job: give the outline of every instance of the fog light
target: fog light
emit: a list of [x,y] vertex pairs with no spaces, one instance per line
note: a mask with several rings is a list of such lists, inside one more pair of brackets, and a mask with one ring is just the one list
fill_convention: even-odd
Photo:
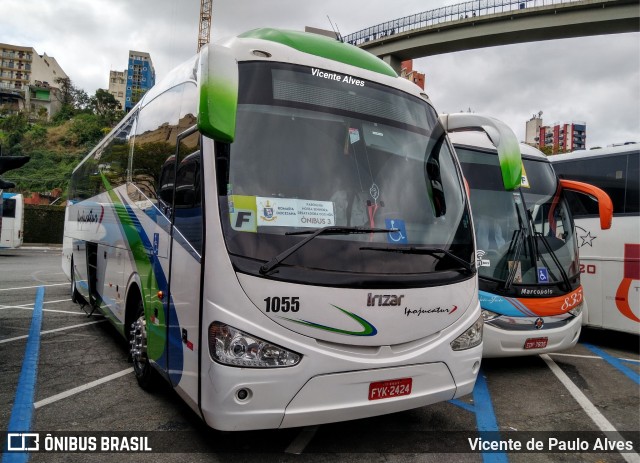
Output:
[[249,391],[246,389],[241,389],[237,391],[236,395],[238,399],[242,401],[246,400],[249,396]]

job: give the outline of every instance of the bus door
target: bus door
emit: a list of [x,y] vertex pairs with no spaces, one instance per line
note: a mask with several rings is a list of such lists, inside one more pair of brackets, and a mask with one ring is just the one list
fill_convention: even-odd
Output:
[[199,334],[199,325],[201,305],[201,284],[203,237],[203,211],[200,142],[200,135],[195,126],[177,136],[173,190],[173,203],[170,213],[171,225],[171,235],[168,295],[166,302],[168,306],[168,372],[172,384],[185,399],[193,404],[197,401],[198,388]]

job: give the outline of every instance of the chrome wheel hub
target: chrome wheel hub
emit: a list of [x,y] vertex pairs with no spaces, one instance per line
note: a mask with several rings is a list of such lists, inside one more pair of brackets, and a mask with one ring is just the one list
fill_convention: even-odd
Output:
[[146,322],[144,316],[140,316],[135,322],[131,324],[130,337],[130,351],[133,362],[139,369],[143,369],[147,358],[147,345]]

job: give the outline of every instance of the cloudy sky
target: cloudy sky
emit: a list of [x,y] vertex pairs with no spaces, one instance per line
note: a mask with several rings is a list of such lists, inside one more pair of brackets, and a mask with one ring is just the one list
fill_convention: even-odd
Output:
[[[520,139],[524,139],[525,123],[535,113],[542,110],[544,123],[583,121],[587,122],[587,146],[592,147],[627,141],[640,141],[640,33],[623,34],[522,44],[468,51],[419,59],[414,64],[414,68],[426,74],[427,91],[439,112],[473,111],[501,118],[512,127]],[[77,86],[93,94],[97,88],[107,88],[109,70],[122,70],[126,67],[129,50],[147,51],[151,54],[158,79],[196,52],[200,2],[196,0],[2,0],[3,13],[0,17],[0,42],[33,47],[38,53],[53,56]],[[303,30],[305,25],[329,29],[328,15],[344,35],[378,23],[445,5],[457,4],[458,0],[350,0],[325,0],[318,2],[295,0],[214,0],[211,39],[215,41],[258,27],[275,27]]]

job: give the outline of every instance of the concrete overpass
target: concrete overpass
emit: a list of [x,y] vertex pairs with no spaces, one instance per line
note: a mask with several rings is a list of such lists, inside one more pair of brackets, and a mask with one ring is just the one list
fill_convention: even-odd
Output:
[[478,48],[519,43],[586,36],[632,32],[640,32],[640,6],[637,0],[519,0],[475,0],[398,19],[374,26],[344,37],[345,41],[352,43],[382,58],[398,71],[403,60]]

